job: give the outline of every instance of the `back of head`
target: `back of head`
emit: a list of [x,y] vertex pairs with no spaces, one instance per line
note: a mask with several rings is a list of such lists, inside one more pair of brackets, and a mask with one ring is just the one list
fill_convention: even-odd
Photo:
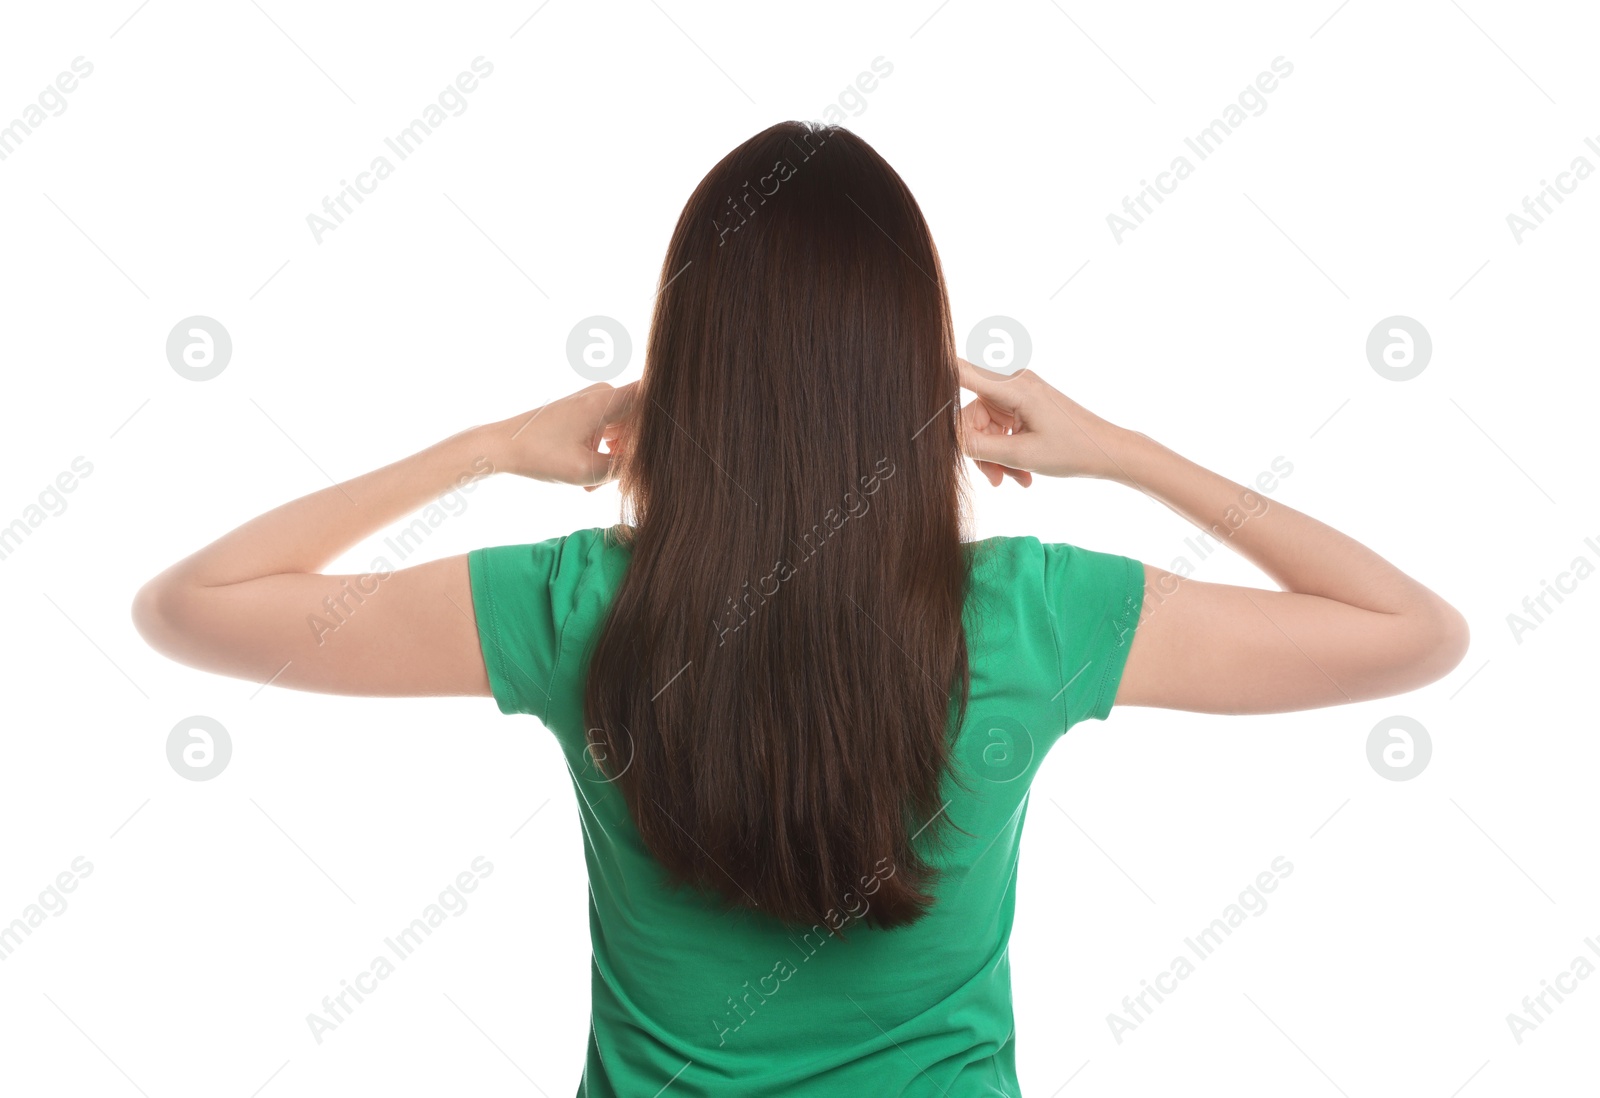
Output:
[[630,521],[631,563],[592,655],[584,702],[591,738],[610,758],[632,760],[616,777],[644,842],[674,879],[792,924],[819,923],[871,893],[866,921],[885,928],[914,921],[932,902],[933,869],[913,848],[939,836],[951,721],[964,702],[968,672],[961,620],[966,577],[956,352],[939,260],[923,216],[901,178],[868,144],[847,130],[789,122],[771,127],[731,151],[703,179],[682,211],[665,258],[641,382],[618,470]]

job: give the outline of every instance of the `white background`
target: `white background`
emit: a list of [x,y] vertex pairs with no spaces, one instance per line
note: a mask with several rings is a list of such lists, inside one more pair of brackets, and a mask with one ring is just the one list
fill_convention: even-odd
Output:
[[[1506,1017],[1600,940],[1594,682],[1600,579],[1588,579],[1519,643],[1505,619],[1600,538],[1593,484],[1597,177],[1518,243],[1505,218],[1600,136],[1599,23],[1585,5],[1439,2],[1096,6],[1075,2],[754,5],[640,1],[348,6],[122,0],[114,4],[8,5],[0,23],[0,122],[16,116],[79,55],[95,70],[0,166],[0,353],[5,365],[0,525],[15,519],[80,455],[94,470],[0,567],[6,711],[0,743],[0,922],[16,918],[79,855],[94,871],[0,966],[0,1090],[21,1094],[572,1094],[587,1037],[587,894],[573,794],[553,740],[532,720],[502,718],[488,699],[403,701],[310,696],[189,671],[147,650],[129,624],[133,591],[162,567],[266,508],[581,386],[563,353],[573,323],[597,312],[621,319],[641,348],[662,254],[680,205],[717,157],[775,120],[817,118],[880,55],[894,67],[848,124],[892,162],[918,197],[942,251],[960,338],[983,316],[1014,316],[1032,332],[1036,369],[1084,404],[1244,483],[1282,456],[1294,466],[1274,496],[1359,538],[1464,609],[1474,645],[1455,673],[1414,695],[1319,712],[1243,719],[1124,709],[1061,740],[1034,789],[1013,950],[1020,1078],[1033,1098],[1221,1091],[1250,1095],[1566,1095],[1594,1087],[1600,976],[1588,979],[1518,1044]],[[1150,499],[1108,484],[1057,482],[979,491],[975,534],[1033,534],[1172,566],[1190,530]],[[495,479],[426,544],[428,558],[613,522],[618,496]],[[480,854],[495,866],[470,903],[319,1045],[305,1019]],[[1280,854],[1295,870],[1254,916],[1120,1044],[1106,1021]],[[1294,74],[1137,229],[1117,243],[1105,219],[1281,55]],[[316,242],[305,220],[480,55],[494,74],[335,231]],[[165,361],[167,332],[195,313],[217,318],[233,335],[233,360],[215,381],[183,380]],[[1426,325],[1435,354],[1415,381],[1386,381],[1366,361],[1367,332],[1395,313]],[[192,713],[223,722],[235,754],[219,778],[188,782],[167,763],[167,732]],[[1368,732],[1392,713],[1423,722],[1434,754],[1420,777],[1388,781],[1367,761]],[[1268,585],[1250,566],[1220,553],[1195,565],[1198,578]],[[360,571],[381,548],[376,538],[341,564]]]

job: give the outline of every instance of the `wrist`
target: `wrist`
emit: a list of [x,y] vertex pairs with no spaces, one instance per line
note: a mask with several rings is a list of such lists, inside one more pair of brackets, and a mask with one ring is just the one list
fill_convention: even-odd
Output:
[[1108,424],[1109,430],[1102,435],[1101,446],[1109,461],[1110,469],[1105,473],[1104,478],[1129,487],[1139,487],[1145,479],[1143,470],[1153,452],[1160,448],[1160,444],[1141,432]]
[[445,441],[444,446],[449,458],[448,463],[457,486],[500,472],[509,471],[512,448],[511,434],[516,428],[503,422],[479,425],[461,432]]

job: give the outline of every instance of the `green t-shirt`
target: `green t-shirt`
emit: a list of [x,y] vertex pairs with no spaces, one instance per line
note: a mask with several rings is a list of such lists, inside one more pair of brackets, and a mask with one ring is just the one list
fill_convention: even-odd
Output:
[[645,849],[618,790],[604,781],[586,739],[582,700],[589,655],[625,570],[629,551],[595,528],[536,544],[479,549],[468,555],[472,594],[492,693],[503,713],[537,716],[560,742],[577,793],[589,879],[592,958],[591,1033],[581,1096],[631,1098],[717,1096],[1018,1096],[1008,953],[1021,836],[1031,780],[1054,741],[1077,721],[1108,717],[1143,600],[1143,568],[1135,559],[1030,538],[993,538],[973,544],[972,580],[964,613],[971,671],[970,702],[951,755],[968,789],[946,776],[949,850],[932,860],[943,870],[931,913],[910,926],[888,931],[869,928],[842,909],[837,920],[800,934],[755,911],[726,912],[692,890],[668,887],[659,863]]

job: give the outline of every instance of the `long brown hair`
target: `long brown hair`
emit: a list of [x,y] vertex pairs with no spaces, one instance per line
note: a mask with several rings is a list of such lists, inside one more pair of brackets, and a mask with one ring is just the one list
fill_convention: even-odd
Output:
[[962,613],[967,574],[956,352],[945,285],[929,228],[904,181],[866,142],[848,130],[787,121],[763,131],[728,153],[698,184],[678,220],[663,264],[642,377],[619,461],[631,560],[590,660],[584,703],[591,742],[620,764],[614,776],[645,844],[674,879],[794,925],[836,924],[841,910],[880,928],[910,924],[931,906],[934,868],[912,841],[937,847],[946,823],[940,789],[969,685]]

